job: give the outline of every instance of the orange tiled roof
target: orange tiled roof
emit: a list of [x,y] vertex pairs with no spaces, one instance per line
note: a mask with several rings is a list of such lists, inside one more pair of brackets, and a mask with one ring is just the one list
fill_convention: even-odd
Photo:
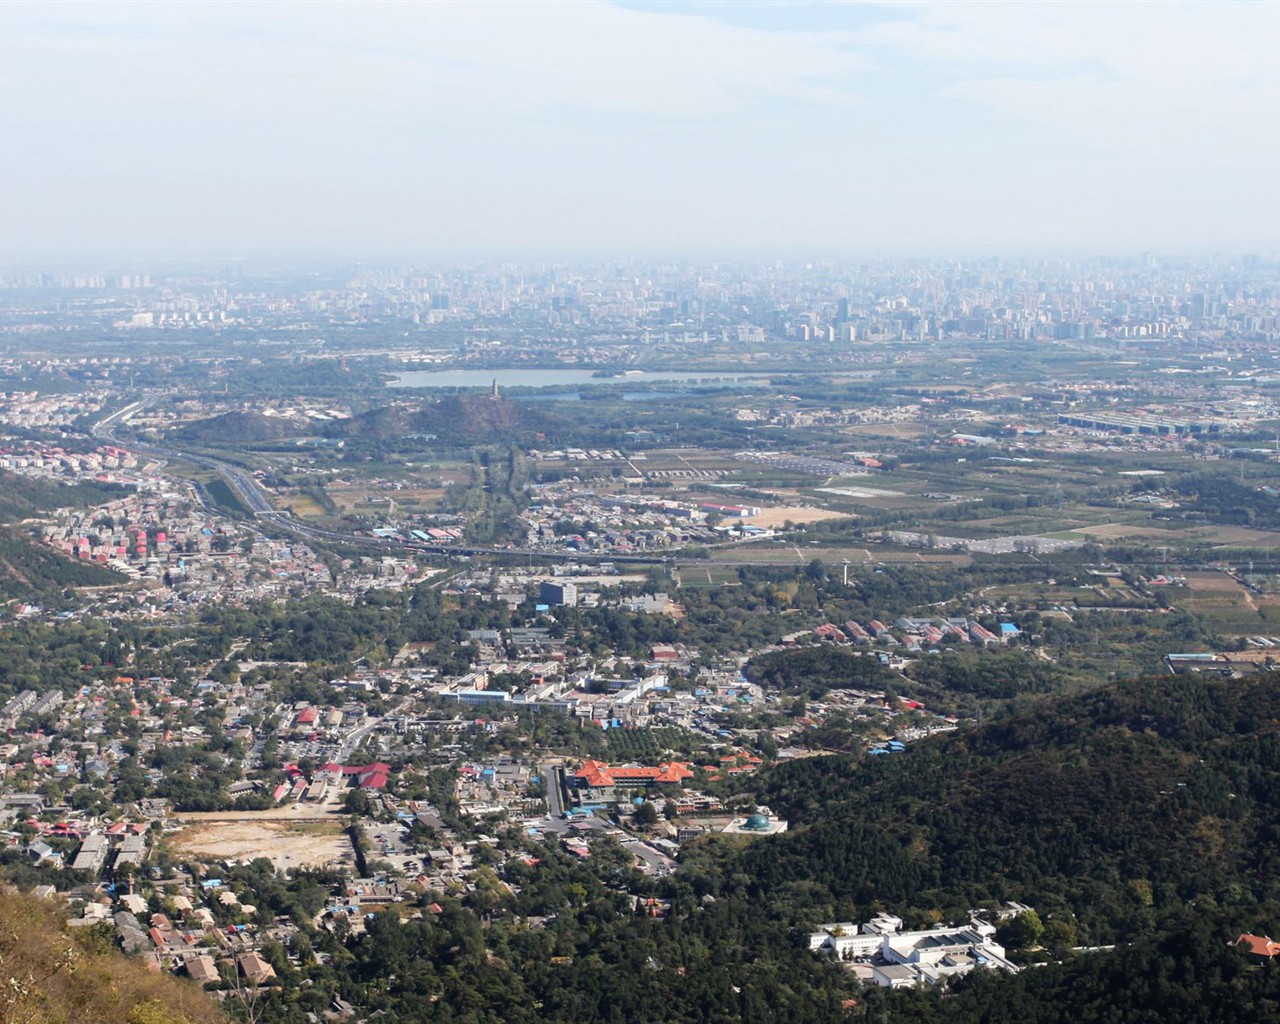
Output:
[[613,767],[602,761],[587,759],[575,774],[575,778],[592,787],[605,787],[628,781],[649,781],[661,783],[677,783],[692,778],[693,774],[686,763],[676,762],[664,762],[654,767],[633,766]]
[[1237,946],[1244,945],[1250,954],[1260,956],[1274,957],[1280,954],[1280,944],[1268,937],[1242,933],[1236,941]]

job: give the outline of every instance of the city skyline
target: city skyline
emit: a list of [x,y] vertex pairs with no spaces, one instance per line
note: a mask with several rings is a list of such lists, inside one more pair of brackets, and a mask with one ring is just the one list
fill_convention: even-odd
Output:
[[1272,251],[1267,222],[1280,211],[1267,171],[1280,145],[1260,130],[1280,91],[1267,51],[1280,15],[1269,5],[611,4],[567,5],[9,5],[0,12],[0,70],[10,145],[0,164],[0,184],[15,201],[0,232],[0,260],[100,253],[183,256],[270,253],[319,256],[487,252],[657,252],[887,255],[920,254]]

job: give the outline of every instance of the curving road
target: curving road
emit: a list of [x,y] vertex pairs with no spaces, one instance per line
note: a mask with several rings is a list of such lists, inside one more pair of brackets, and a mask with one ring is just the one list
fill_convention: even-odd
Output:
[[95,439],[141,454],[171,461],[180,460],[202,466],[218,473],[240,500],[258,518],[304,538],[373,548],[386,553],[405,550],[450,556],[503,555],[564,561],[651,563],[666,560],[659,557],[596,552],[570,553],[518,547],[438,545],[398,541],[324,529],[300,522],[289,512],[275,509],[264,491],[250,473],[237,466],[210,457],[163,446],[118,437],[114,431],[135,414],[154,403],[154,398],[145,398],[130,404],[95,423],[89,431]]
[[[138,412],[154,403],[155,398],[142,398],[102,419],[89,428],[92,437],[121,448],[165,460],[181,460],[199,465],[217,472],[237,496],[257,517],[293,534],[314,540],[364,547],[391,554],[401,551],[410,551],[447,556],[505,556],[560,562],[605,562],[631,564],[669,563],[678,559],[679,553],[640,555],[599,552],[569,552],[517,547],[435,545],[412,541],[395,541],[358,534],[323,529],[300,522],[289,512],[277,510],[252,475],[239,467],[213,458],[158,445],[144,444],[132,439],[122,440],[113,432]],[[733,566],[778,566],[777,560],[734,559]],[[1174,571],[1186,571],[1196,564],[1169,564]],[[1052,553],[1044,553],[1038,561],[1053,565]],[[700,566],[710,563],[699,560],[688,564]],[[803,560],[805,556],[797,547],[797,558]]]

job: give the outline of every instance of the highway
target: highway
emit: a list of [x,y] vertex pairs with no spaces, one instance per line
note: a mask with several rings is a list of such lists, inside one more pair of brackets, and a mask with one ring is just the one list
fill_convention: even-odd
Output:
[[362,544],[386,549],[396,546],[380,539],[319,529],[297,521],[290,513],[275,509],[262,489],[250,474],[239,467],[207,456],[118,437],[114,430],[129,420],[134,414],[152,404],[153,399],[143,399],[127,406],[94,424],[90,432],[94,438],[150,457],[185,461],[211,469],[219,474],[245,506],[258,518],[269,521],[292,533],[315,539]]
[[218,473],[244,505],[259,519],[296,535],[309,539],[372,548],[390,554],[405,550],[448,556],[486,556],[501,555],[542,560],[652,564],[663,559],[653,556],[618,554],[603,552],[564,552],[519,547],[436,545],[417,542],[403,542],[318,528],[301,522],[289,512],[277,510],[252,475],[239,467],[207,456],[118,437],[114,431],[138,412],[152,404],[155,399],[145,398],[130,404],[95,423],[89,432],[97,440],[153,458],[193,463]]
[[[385,554],[394,554],[407,551],[452,557],[504,556],[538,561],[637,564],[667,563],[678,559],[679,551],[667,555],[600,552],[573,552],[522,547],[466,546],[398,541],[319,528],[299,521],[289,512],[277,510],[252,475],[239,467],[207,456],[118,438],[114,430],[154,402],[154,398],[144,398],[128,405],[94,424],[89,433],[98,440],[157,459],[186,461],[216,471],[246,507],[259,519],[298,536],[311,540],[370,548]],[[734,559],[734,567],[750,565],[775,566],[782,564],[772,559]],[[1044,552],[1037,561],[1052,564],[1052,553]],[[714,564],[715,560],[711,559],[687,563],[696,566]],[[1170,570],[1179,571],[1189,567],[1170,564]],[[722,546],[729,548],[738,546],[731,542]]]
[[[522,547],[466,546],[398,541],[319,528],[299,521],[289,512],[277,510],[252,475],[239,467],[207,456],[118,438],[114,432],[117,427],[154,402],[154,398],[144,398],[128,405],[94,424],[89,431],[95,439],[157,459],[186,461],[216,471],[246,507],[259,519],[291,533],[311,540],[370,548],[386,554],[408,551],[452,557],[503,556],[542,561],[595,563],[648,564],[675,562],[679,557],[678,550],[667,555],[600,552],[573,552]],[[776,566],[784,564],[772,559],[734,559],[733,566]],[[1053,564],[1052,552],[1045,551],[1037,560],[1043,564]],[[1198,566],[1171,563],[1168,568],[1173,571],[1184,571]],[[688,565],[701,566],[716,564],[714,559],[689,561]],[[740,545],[731,543],[710,546],[731,548]]]

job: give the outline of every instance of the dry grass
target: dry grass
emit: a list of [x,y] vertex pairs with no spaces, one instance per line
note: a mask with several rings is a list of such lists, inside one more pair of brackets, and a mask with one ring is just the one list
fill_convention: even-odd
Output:
[[445,493],[445,488],[437,486],[384,491],[370,486],[330,487],[325,491],[341,512],[345,514],[357,509],[386,511],[386,504],[371,504],[368,499],[372,496],[388,498],[395,503],[396,508],[417,511],[432,511],[437,509]]
[[209,997],[192,984],[150,971],[140,962],[125,957],[93,931],[67,932],[58,905],[11,894],[0,894],[0,976],[6,985],[0,995],[0,1021],[27,1024],[69,1024],[76,1021],[97,1024],[134,1024],[149,1020],[162,1020],[169,1024],[226,1024],[227,1018]]
[[275,500],[278,506],[283,506],[299,517],[315,517],[324,515],[325,511],[313,498],[307,495],[298,494],[279,497]]
[[732,547],[715,549],[712,563],[735,564],[783,564],[806,565],[816,557],[830,566],[837,566],[846,558],[856,565],[867,563],[900,563],[966,565],[972,563],[972,556],[965,553],[945,553],[852,547],[846,548],[818,547],[780,543],[749,542]]
[[1214,525],[1214,526],[1199,527],[1189,532],[1198,539],[1212,544],[1229,545],[1270,546],[1280,543],[1280,532],[1233,526]]
[[782,526],[788,521],[797,524],[804,524],[839,518],[850,518],[849,514],[827,510],[795,506],[762,509],[761,515],[744,518],[741,522],[763,528],[773,528]]
[[1275,614],[1275,602],[1265,598],[1257,598],[1246,588],[1224,573],[1200,572],[1187,574],[1187,589],[1181,593],[1173,592],[1176,603],[1190,613],[1200,616],[1213,628],[1224,631],[1258,632],[1262,627],[1261,623]]
[[1078,528],[1076,532],[1106,539],[1119,539],[1137,537],[1143,537],[1173,542],[1186,535],[1179,532],[1148,525],[1136,524],[1102,524],[1100,525]]
[[1243,597],[1247,592],[1244,587],[1233,578],[1222,572],[1196,572],[1186,574],[1187,587],[1198,595],[1203,593],[1232,594]]

